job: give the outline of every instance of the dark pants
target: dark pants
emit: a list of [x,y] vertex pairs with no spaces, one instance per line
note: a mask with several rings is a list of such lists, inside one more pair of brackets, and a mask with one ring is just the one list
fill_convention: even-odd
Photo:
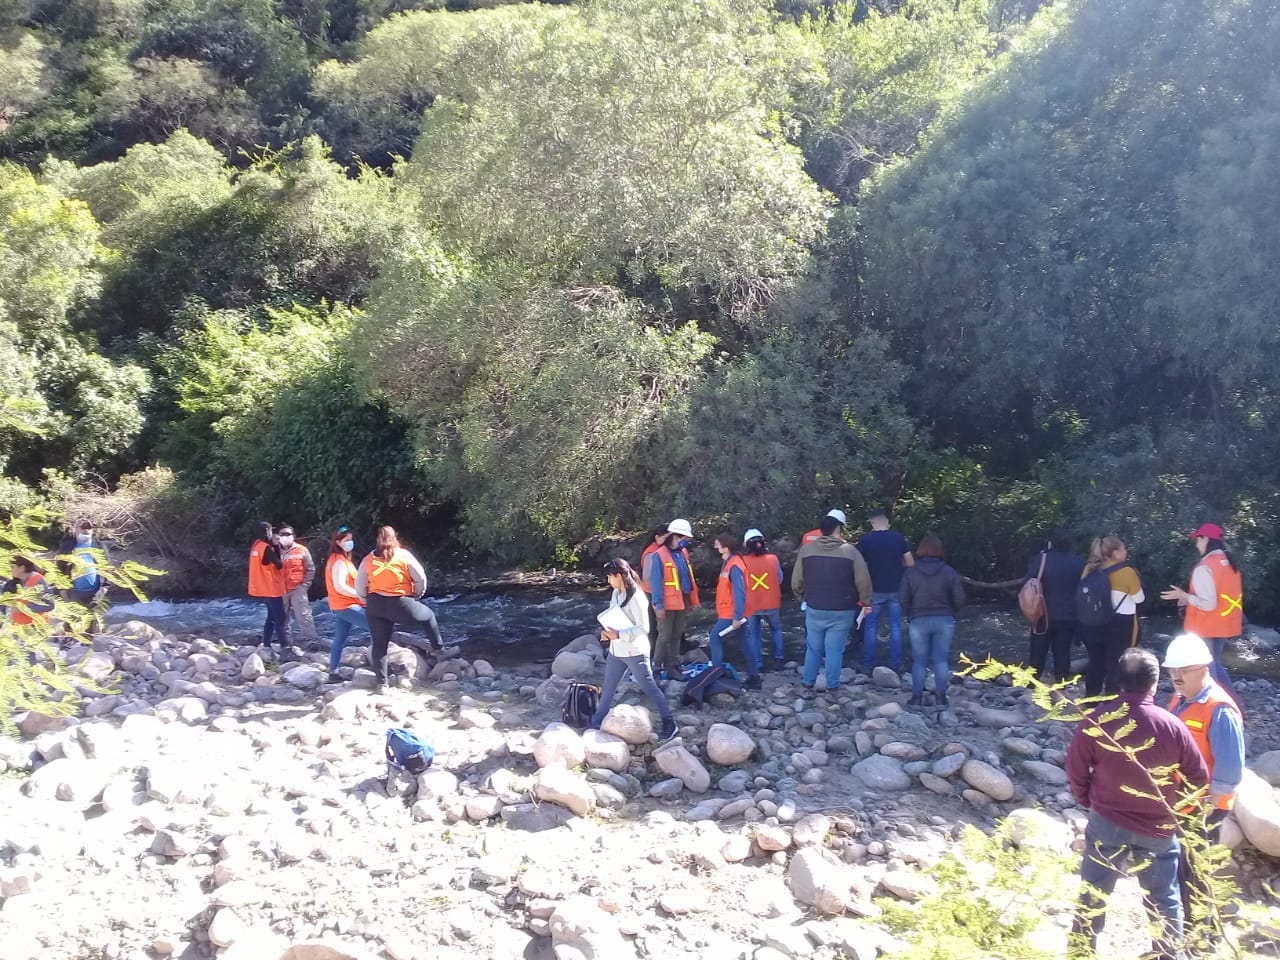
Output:
[[663,617],[658,620],[658,641],[654,649],[653,665],[656,670],[665,670],[669,678],[679,678],[681,673],[680,642],[687,625],[688,611],[684,610],[666,610]]
[[1106,625],[1087,629],[1085,635],[1085,645],[1088,656],[1088,661],[1085,672],[1085,687],[1087,696],[1119,693],[1118,672],[1119,658],[1125,650],[1136,644],[1136,617],[1132,614],[1115,614]]
[[1030,635],[1030,647],[1029,666],[1034,669],[1038,678],[1043,674],[1047,661],[1049,652],[1052,651],[1054,677],[1060,681],[1071,676],[1071,652],[1076,629],[1076,621],[1050,620],[1045,633]]
[[374,671],[381,683],[387,682],[387,653],[392,634],[397,624],[420,623],[423,627],[424,634],[437,650],[444,646],[435,614],[428,606],[411,597],[391,597],[370,593],[365,612],[371,639],[371,657]]
[[283,597],[257,598],[266,606],[266,618],[263,629],[262,638],[262,646],[270,646],[272,634],[276,635],[278,644],[282,649],[287,642],[286,629],[286,619],[285,606]]
[[[1207,916],[1208,898],[1208,887],[1184,849],[1179,865],[1178,876],[1185,925],[1188,929],[1188,937],[1194,939],[1205,937],[1212,939],[1216,932],[1211,927]],[[1206,817],[1200,839],[1212,843],[1217,843],[1227,811],[1214,808]]]
[[596,730],[600,727],[612,706],[619,685],[624,675],[629,673],[655,706],[664,724],[673,718],[669,703],[655,680],[649,656],[619,657],[610,652],[605,665],[603,686],[596,712],[589,725]]
[[1210,638],[1207,642],[1211,645],[1213,660],[1210,669],[1211,676],[1227,693],[1239,707],[1240,702],[1223,660],[1224,652],[1227,644],[1239,638],[1231,638]]

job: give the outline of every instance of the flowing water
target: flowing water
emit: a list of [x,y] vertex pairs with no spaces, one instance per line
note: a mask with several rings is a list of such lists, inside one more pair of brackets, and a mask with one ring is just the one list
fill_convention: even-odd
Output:
[[[597,630],[595,616],[607,601],[607,592],[566,591],[558,593],[525,590],[502,593],[461,593],[427,599],[436,612],[446,640],[462,640],[464,656],[485,659],[499,666],[549,662],[558,649],[580,634]],[[261,628],[264,617],[262,606],[243,599],[163,601],[117,605],[110,612],[108,621],[144,620],[167,632],[198,635],[230,641],[248,642]],[[983,660],[988,653],[1006,662],[1020,662],[1027,654],[1026,626],[1016,611],[993,605],[975,604],[962,611],[952,652]],[[1233,674],[1280,678],[1280,635],[1273,629],[1250,626],[1247,637],[1228,651],[1227,665]],[[803,655],[803,615],[794,603],[784,606],[784,624],[788,657],[799,658]],[[1154,616],[1143,620],[1143,643],[1161,650],[1179,627],[1175,618]],[[313,604],[318,632],[325,638],[332,636],[333,620],[324,601]],[[705,609],[693,618],[689,634],[705,633],[713,618]],[[729,641],[730,659],[734,658],[734,644]]]

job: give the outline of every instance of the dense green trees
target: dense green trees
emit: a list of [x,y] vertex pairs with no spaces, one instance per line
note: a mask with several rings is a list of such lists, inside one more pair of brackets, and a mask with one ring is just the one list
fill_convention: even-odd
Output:
[[0,361],[11,371],[0,397],[0,508],[97,473],[109,482],[157,461],[179,472],[164,482],[213,499],[230,528],[261,511],[303,523],[392,518],[507,558],[547,557],[555,544],[674,513],[792,533],[829,503],[895,503],[908,533],[941,530],[958,564],[971,574],[1009,575],[1044,525],[1063,521],[1082,534],[1121,532],[1154,578],[1179,577],[1189,558],[1180,530],[1206,517],[1224,520],[1242,545],[1253,598],[1280,608],[1276,417],[1277,198],[1268,180],[1280,133],[1271,63],[1280,15],[1260,0],[820,0],[598,0],[554,5],[431,0],[6,0],[0,3],[0,161]]

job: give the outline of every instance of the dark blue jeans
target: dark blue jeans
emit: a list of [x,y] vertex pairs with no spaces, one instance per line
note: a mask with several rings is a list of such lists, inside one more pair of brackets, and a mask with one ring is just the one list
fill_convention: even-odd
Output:
[[283,597],[256,598],[265,605],[266,613],[262,636],[262,646],[270,646],[273,631],[277,638],[278,645],[283,648],[287,641],[285,604]]
[[749,618],[749,628],[753,634],[755,650],[763,650],[763,623],[768,623],[772,633],[772,654],[775,659],[780,661],[784,659],[784,637],[780,610],[761,610]]
[[1082,889],[1073,932],[1088,937],[1093,947],[1105,926],[1105,898],[1111,894],[1120,875],[1131,865],[1144,891],[1148,908],[1162,923],[1162,935],[1156,946],[1156,955],[1163,959],[1177,957],[1183,934],[1183,913],[1178,876],[1180,857],[1180,846],[1177,837],[1151,837],[1114,825],[1096,813],[1090,813],[1085,838],[1085,850],[1081,866]]
[[864,619],[862,673],[870,674],[876,662],[879,643],[878,634],[881,612],[887,610],[889,641],[889,666],[896,672],[901,670],[903,646],[902,641],[902,608],[899,594],[895,592],[889,593],[878,593],[873,593],[873,606]]
[[628,672],[657,708],[660,718],[665,722],[672,719],[672,712],[668,701],[655,680],[649,656],[619,657],[610,652],[606,660],[603,685],[596,712],[590,723],[591,728],[598,729],[611,709],[618,687],[624,675]]
[[336,611],[331,611],[335,619],[334,639],[330,649],[329,666],[329,673],[336,672],[341,662],[341,657],[346,645],[351,629],[356,626],[368,631],[368,622],[362,607],[350,607]]
[[928,666],[934,667],[935,693],[940,698],[945,697],[950,679],[949,652],[954,636],[956,624],[955,617],[950,615],[930,615],[910,618],[909,628],[912,656],[912,698],[919,699],[923,694]]
[[1210,643],[1213,656],[1213,662],[1210,667],[1210,673],[1212,677],[1227,693],[1238,706],[1240,701],[1236,693],[1232,682],[1223,660],[1223,655],[1227,644],[1239,638],[1210,638]]
[[839,686],[844,653],[857,616],[857,610],[819,610],[809,607],[806,613],[806,648],[802,676],[804,686],[812,687],[816,682],[819,666],[825,664],[826,685],[829,690],[836,690]]
[[747,675],[755,676],[761,674],[762,662],[758,633],[753,632],[749,621],[733,631],[726,633],[727,628],[732,625],[732,620],[720,619],[712,626],[709,638],[710,642],[711,662],[717,666],[724,664],[724,638],[738,639],[742,644]]

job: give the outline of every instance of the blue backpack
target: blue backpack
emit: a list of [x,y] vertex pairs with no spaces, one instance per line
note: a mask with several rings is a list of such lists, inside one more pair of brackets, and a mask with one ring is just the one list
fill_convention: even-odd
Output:
[[388,728],[386,736],[386,760],[391,767],[416,775],[425,771],[432,763],[434,756],[434,749],[412,731],[401,728]]

